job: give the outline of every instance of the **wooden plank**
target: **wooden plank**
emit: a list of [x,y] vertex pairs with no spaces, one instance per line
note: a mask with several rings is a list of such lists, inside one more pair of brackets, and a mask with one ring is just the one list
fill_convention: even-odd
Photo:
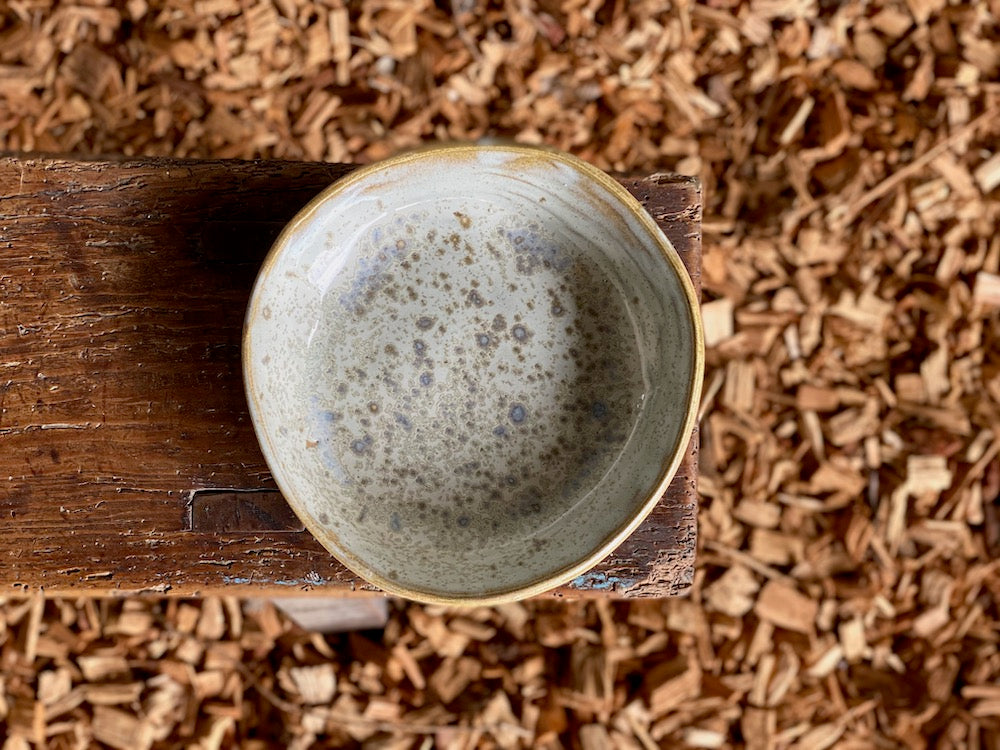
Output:
[[[0,592],[45,588],[50,594],[106,594],[141,592],[257,594],[310,590],[329,594],[370,588],[339,564],[275,504],[275,487],[253,435],[241,384],[240,337],[245,306],[258,267],[281,227],[315,194],[351,168],[336,164],[145,159],[91,161],[0,156],[0,476],[8,477],[0,501],[5,533],[0,538]],[[694,568],[696,441],[665,498],[644,525],[604,563],[559,593],[675,594],[689,586]],[[700,193],[693,179],[655,177],[622,179],[666,230],[698,285],[700,277]],[[217,509],[226,496],[239,505],[222,514]]]

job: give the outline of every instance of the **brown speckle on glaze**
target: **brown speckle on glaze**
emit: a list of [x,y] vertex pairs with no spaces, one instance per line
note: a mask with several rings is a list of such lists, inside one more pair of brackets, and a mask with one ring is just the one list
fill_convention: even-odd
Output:
[[[372,527],[404,520],[420,504],[432,511],[430,518],[448,519],[449,507],[468,506],[468,512],[436,525],[426,520],[421,529],[438,544],[446,544],[457,522],[470,551],[498,526],[503,534],[523,535],[566,512],[578,493],[602,477],[621,451],[641,404],[644,387],[633,330],[625,305],[608,291],[604,272],[576,245],[557,239],[536,221],[516,230],[505,229],[493,244],[500,252],[476,252],[484,246],[469,223],[470,238],[454,233],[409,249],[395,260],[409,265],[404,275],[387,265],[369,279],[371,320],[403,312],[423,336],[409,340],[414,354],[411,387],[404,391],[380,383],[407,381],[397,354],[403,333],[397,326],[382,328],[357,320],[357,333],[331,362],[364,362],[374,379],[343,369],[352,384],[346,402],[364,398],[362,411],[348,412],[340,432],[331,439],[337,463],[350,475],[363,470],[374,480],[364,499]],[[431,286],[415,298],[405,294],[405,278],[432,279]],[[495,408],[485,399],[456,398],[483,389],[498,395]],[[527,490],[507,478],[510,469],[533,481]],[[471,265],[454,251],[470,247],[478,256]],[[469,362],[463,355],[470,343],[483,357]],[[455,280],[451,292],[436,281],[447,277]],[[432,228],[420,229],[415,236],[436,237]],[[339,316],[338,336],[352,320]],[[550,363],[563,361],[558,378]],[[432,343],[438,365],[428,357]],[[358,428],[368,430],[359,440]]]

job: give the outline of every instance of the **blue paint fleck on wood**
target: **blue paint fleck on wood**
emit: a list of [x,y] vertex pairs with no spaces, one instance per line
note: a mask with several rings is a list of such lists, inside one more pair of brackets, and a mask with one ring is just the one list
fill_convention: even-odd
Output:
[[592,571],[579,576],[570,583],[572,588],[583,589],[590,589],[604,591],[609,591],[614,590],[625,591],[633,587],[636,583],[635,579],[624,578],[597,571]]
[[255,577],[254,579],[243,577],[227,576],[223,576],[223,580],[225,584],[242,585],[250,584],[263,585],[270,584],[284,586],[298,586],[306,588],[324,584],[328,581],[314,572],[311,572],[301,579],[279,579]]

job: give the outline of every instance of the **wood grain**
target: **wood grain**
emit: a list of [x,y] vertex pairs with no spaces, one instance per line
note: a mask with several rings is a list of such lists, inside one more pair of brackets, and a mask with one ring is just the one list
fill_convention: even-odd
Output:
[[[308,590],[329,594],[370,588],[338,563],[276,505],[274,493],[242,492],[275,489],[251,428],[241,383],[240,340],[244,310],[257,269],[281,227],[314,195],[351,168],[335,164],[148,159],[99,161],[0,156],[0,477],[7,477],[0,499],[0,594],[43,587],[51,594],[99,595],[142,592],[256,594]],[[693,443],[669,492],[643,526],[604,563],[555,595],[602,592],[628,596],[659,596],[680,593],[691,583],[695,542],[697,444]],[[644,203],[674,243],[697,285],[700,271],[700,196],[694,180],[653,177],[621,180]],[[240,507],[219,510],[227,496]]]

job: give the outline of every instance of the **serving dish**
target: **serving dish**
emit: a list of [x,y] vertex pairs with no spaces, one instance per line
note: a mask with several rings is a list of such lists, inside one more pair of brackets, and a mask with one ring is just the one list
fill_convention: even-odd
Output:
[[606,174],[574,157],[547,149],[496,144],[440,146],[411,152],[355,171],[316,197],[284,229],[260,271],[247,312],[243,352],[244,380],[255,430],[279,488],[310,532],[347,567],[388,592],[427,602],[484,604],[532,595],[567,582],[607,556],[649,513],[673,476],[694,424],[703,370],[703,338],[695,291],[674,249],[639,203]]

